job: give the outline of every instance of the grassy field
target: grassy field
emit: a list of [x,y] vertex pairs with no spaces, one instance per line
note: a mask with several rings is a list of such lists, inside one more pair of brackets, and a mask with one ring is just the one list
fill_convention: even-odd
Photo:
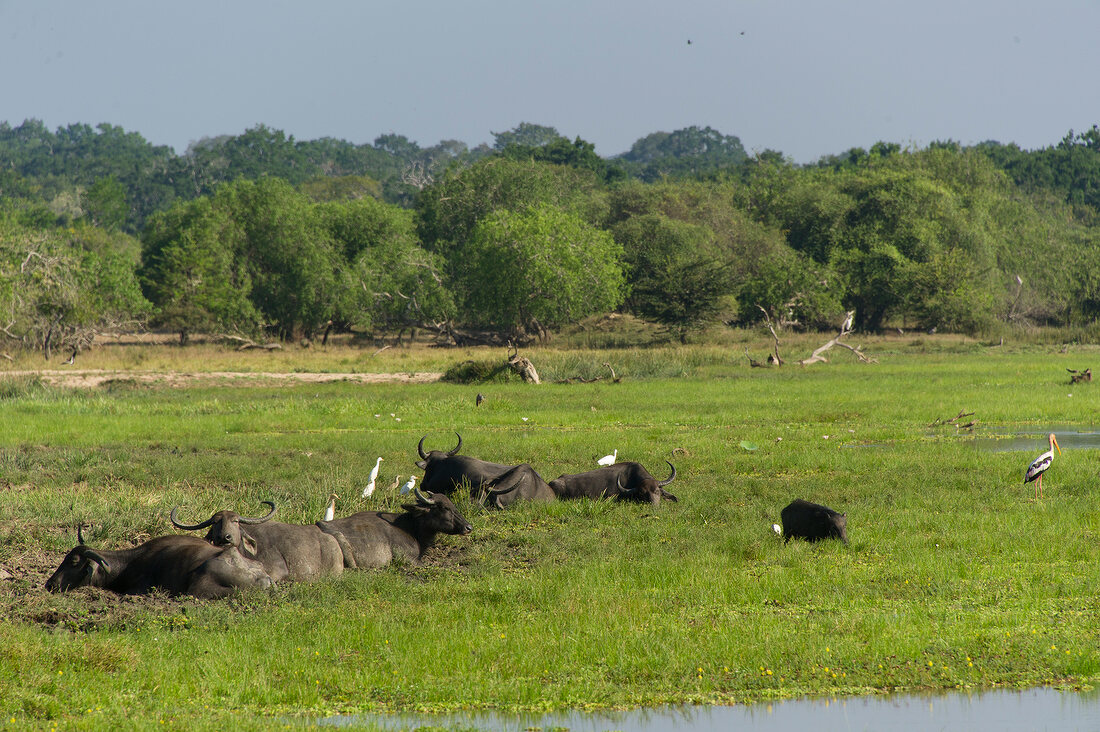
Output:
[[[629,707],[684,702],[728,703],[806,695],[1034,685],[1092,686],[1100,672],[1100,514],[1094,497],[1100,452],[1071,448],[1055,460],[1039,502],[1021,481],[1024,468],[1045,447],[1047,430],[1095,427],[1100,400],[1092,384],[1070,385],[1065,368],[1086,368],[1100,351],[1087,347],[1010,347],[957,339],[900,338],[865,341],[875,364],[859,364],[846,350],[810,367],[749,368],[743,351],[762,361],[771,343],[747,338],[710,346],[527,351],[548,384],[314,384],[274,387],[152,387],[121,380],[90,391],[51,387],[30,376],[0,378],[0,566],[9,573],[0,590],[0,724],[71,729],[172,726],[189,729],[264,728],[330,714],[385,710],[522,709]],[[397,508],[393,477],[415,475],[416,443],[425,434],[427,449],[452,447],[461,431],[464,454],[504,463],[530,462],[546,478],[589,469],[611,449],[664,477],[670,459],[679,472],[669,490],[681,500],[658,507],[594,502],[527,505],[489,514],[463,498],[456,502],[475,528],[469,537],[443,537],[423,567],[400,566],[216,601],[122,598],[92,589],[51,596],[41,587],[85,521],[90,545],[117,549],[172,530],[166,516],[177,503],[194,519],[223,508],[258,512],[260,500],[274,499],[284,522],[319,520],[331,492],[339,494],[338,513]],[[461,360],[503,360],[502,350],[369,349],[239,354],[213,346],[98,349],[80,357],[87,368],[443,371]],[[850,544],[782,544],[771,531],[782,507],[798,496],[848,512]],[[1019,431],[1036,435],[1027,451],[996,451],[996,436]],[[929,424],[962,411],[975,412],[973,432]],[[368,501],[359,495],[377,456],[384,458],[378,492]],[[608,375],[601,363],[611,362],[622,382],[554,383],[571,376]],[[820,338],[783,344],[788,360],[806,356]]]

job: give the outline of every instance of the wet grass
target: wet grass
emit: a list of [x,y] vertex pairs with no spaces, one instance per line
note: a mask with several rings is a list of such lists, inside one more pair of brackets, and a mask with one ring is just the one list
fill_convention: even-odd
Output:
[[[282,720],[375,710],[548,709],[744,701],[804,695],[1049,684],[1087,687],[1100,675],[1100,602],[1095,593],[1100,563],[1100,514],[1094,500],[1100,452],[1067,449],[1045,480],[1046,500],[1034,502],[1021,474],[1045,442],[1026,452],[986,453],[971,443],[982,430],[1094,424],[1099,397],[1090,383],[1069,388],[1065,367],[1082,368],[1096,351],[986,348],[976,343],[933,349],[881,342],[876,365],[855,364],[845,351],[828,364],[756,370],[716,346],[669,350],[686,377],[637,376],[655,368],[654,349],[540,354],[536,366],[618,357],[621,383],[368,385],[334,384],[270,388],[124,388],[70,391],[28,382],[0,389],[0,565],[14,576],[0,584],[0,720],[97,730],[127,719],[137,726],[266,728]],[[463,453],[505,463],[531,462],[546,478],[587,469],[613,448],[662,475],[668,458],[680,473],[670,488],[681,500],[658,508],[585,502],[522,506],[490,515],[460,500],[475,529],[469,537],[446,537],[422,568],[399,566],[215,602],[121,598],[90,590],[54,597],[40,588],[85,521],[91,544],[117,548],[171,530],[166,514],[179,503],[194,517],[222,508],[259,509],[259,500],[276,500],[283,521],[314,521],[335,491],[340,513],[400,504],[387,485],[414,472],[416,442],[427,433],[427,448],[452,447],[456,430],[464,435]],[[782,544],[770,530],[784,504],[799,496],[848,512],[851,544]],[[928,425],[964,410],[975,412],[975,433]],[[368,501],[359,492],[377,456],[384,457],[378,492]]]

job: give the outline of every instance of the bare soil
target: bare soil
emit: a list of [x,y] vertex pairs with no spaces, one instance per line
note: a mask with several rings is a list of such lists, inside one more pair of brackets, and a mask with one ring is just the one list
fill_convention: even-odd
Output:
[[80,370],[32,370],[3,372],[4,376],[37,377],[50,385],[73,388],[93,388],[114,382],[135,383],[176,387],[225,385],[257,386],[292,385],[306,383],[321,383],[343,381],[368,384],[381,383],[427,383],[438,381],[443,373],[433,372],[399,373],[315,373],[292,372],[287,373],[265,372],[180,372],[84,369]]

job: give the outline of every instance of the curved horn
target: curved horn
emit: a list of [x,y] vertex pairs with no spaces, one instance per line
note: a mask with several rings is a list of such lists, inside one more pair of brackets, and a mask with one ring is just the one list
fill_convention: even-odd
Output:
[[419,489],[414,487],[414,494],[417,500],[419,505],[435,505],[435,501],[422,493]]
[[624,496],[631,496],[637,493],[640,489],[638,486],[628,489],[621,484],[621,474],[616,474],[616,485],[618,489],[620,498]]
[[505,495],[517,489],[523,481],[519,480],[515,480],[510,487],[499,489],[494,487],[490,487],[486,496],[486,498],[496,498],[494,497]]
[[84,545],[85,543],[84,538],[82,534],[82,529],[83,525],[81,522],[78,526],[78,545]]
[[658,481],[657,484],[659,487],[663,487],[671,483],[675,479],[676,475],[676,470],[674,466],[670,462],[666,460],[666,462],[670,467],[672,471],[670,476],[666,480],[662,481]]
[[94,550],[89,549],[83,552],[84,557],[100,564],[104,571],[108,573],[111,571],[109,562]]
[[458,444],[450,451],[447,454],[448,457],[456,455],[460,449],[462,445],[462,439],[461,434],[456,431],[455,433],[458,437]]
[[172,510],[170,514],[170,520],[174,527],[184,530],[195,530],[207,527],[212,524],[214,519],[213,516],[198,524],[190,525],[179,523],[176,516],[179,506],[177,505]]
[[270,506],[270,511],[265,516],[258,518],[251,518],[239,517],[239,523],[249,525],[259,524],[268,521],[275,514],[276,510],[275,504],[271,501],[266,501],[261,501],[262,506],[263,504]]
[[423,443],[426,438],[426,434],[420,440],[417,447],[418,453],[421,459],[427,459],[427,455],[425,453],[423,449]]

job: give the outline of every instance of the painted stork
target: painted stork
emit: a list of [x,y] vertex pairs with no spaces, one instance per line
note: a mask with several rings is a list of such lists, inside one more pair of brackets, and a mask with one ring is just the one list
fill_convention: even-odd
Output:
[[1043,475],[1053,462],[1055,449],[1061,454],[1060,447],[1053,432],[1049,436],[1049,441],[1050,449],[1039,456],[1030,464],[1025,473],[1024,480],[1025,483],[1037,480],[1036,493],[1036,498],[1042,498],[1042,479]]
[[362,493],[362,497],[366,498],[371,496],[375,489],[375,485],[378,475],[380,467],[380,463],[383,461],[383,457],[378,457],[375,465],[370,472],[367,486],[364,489]]

